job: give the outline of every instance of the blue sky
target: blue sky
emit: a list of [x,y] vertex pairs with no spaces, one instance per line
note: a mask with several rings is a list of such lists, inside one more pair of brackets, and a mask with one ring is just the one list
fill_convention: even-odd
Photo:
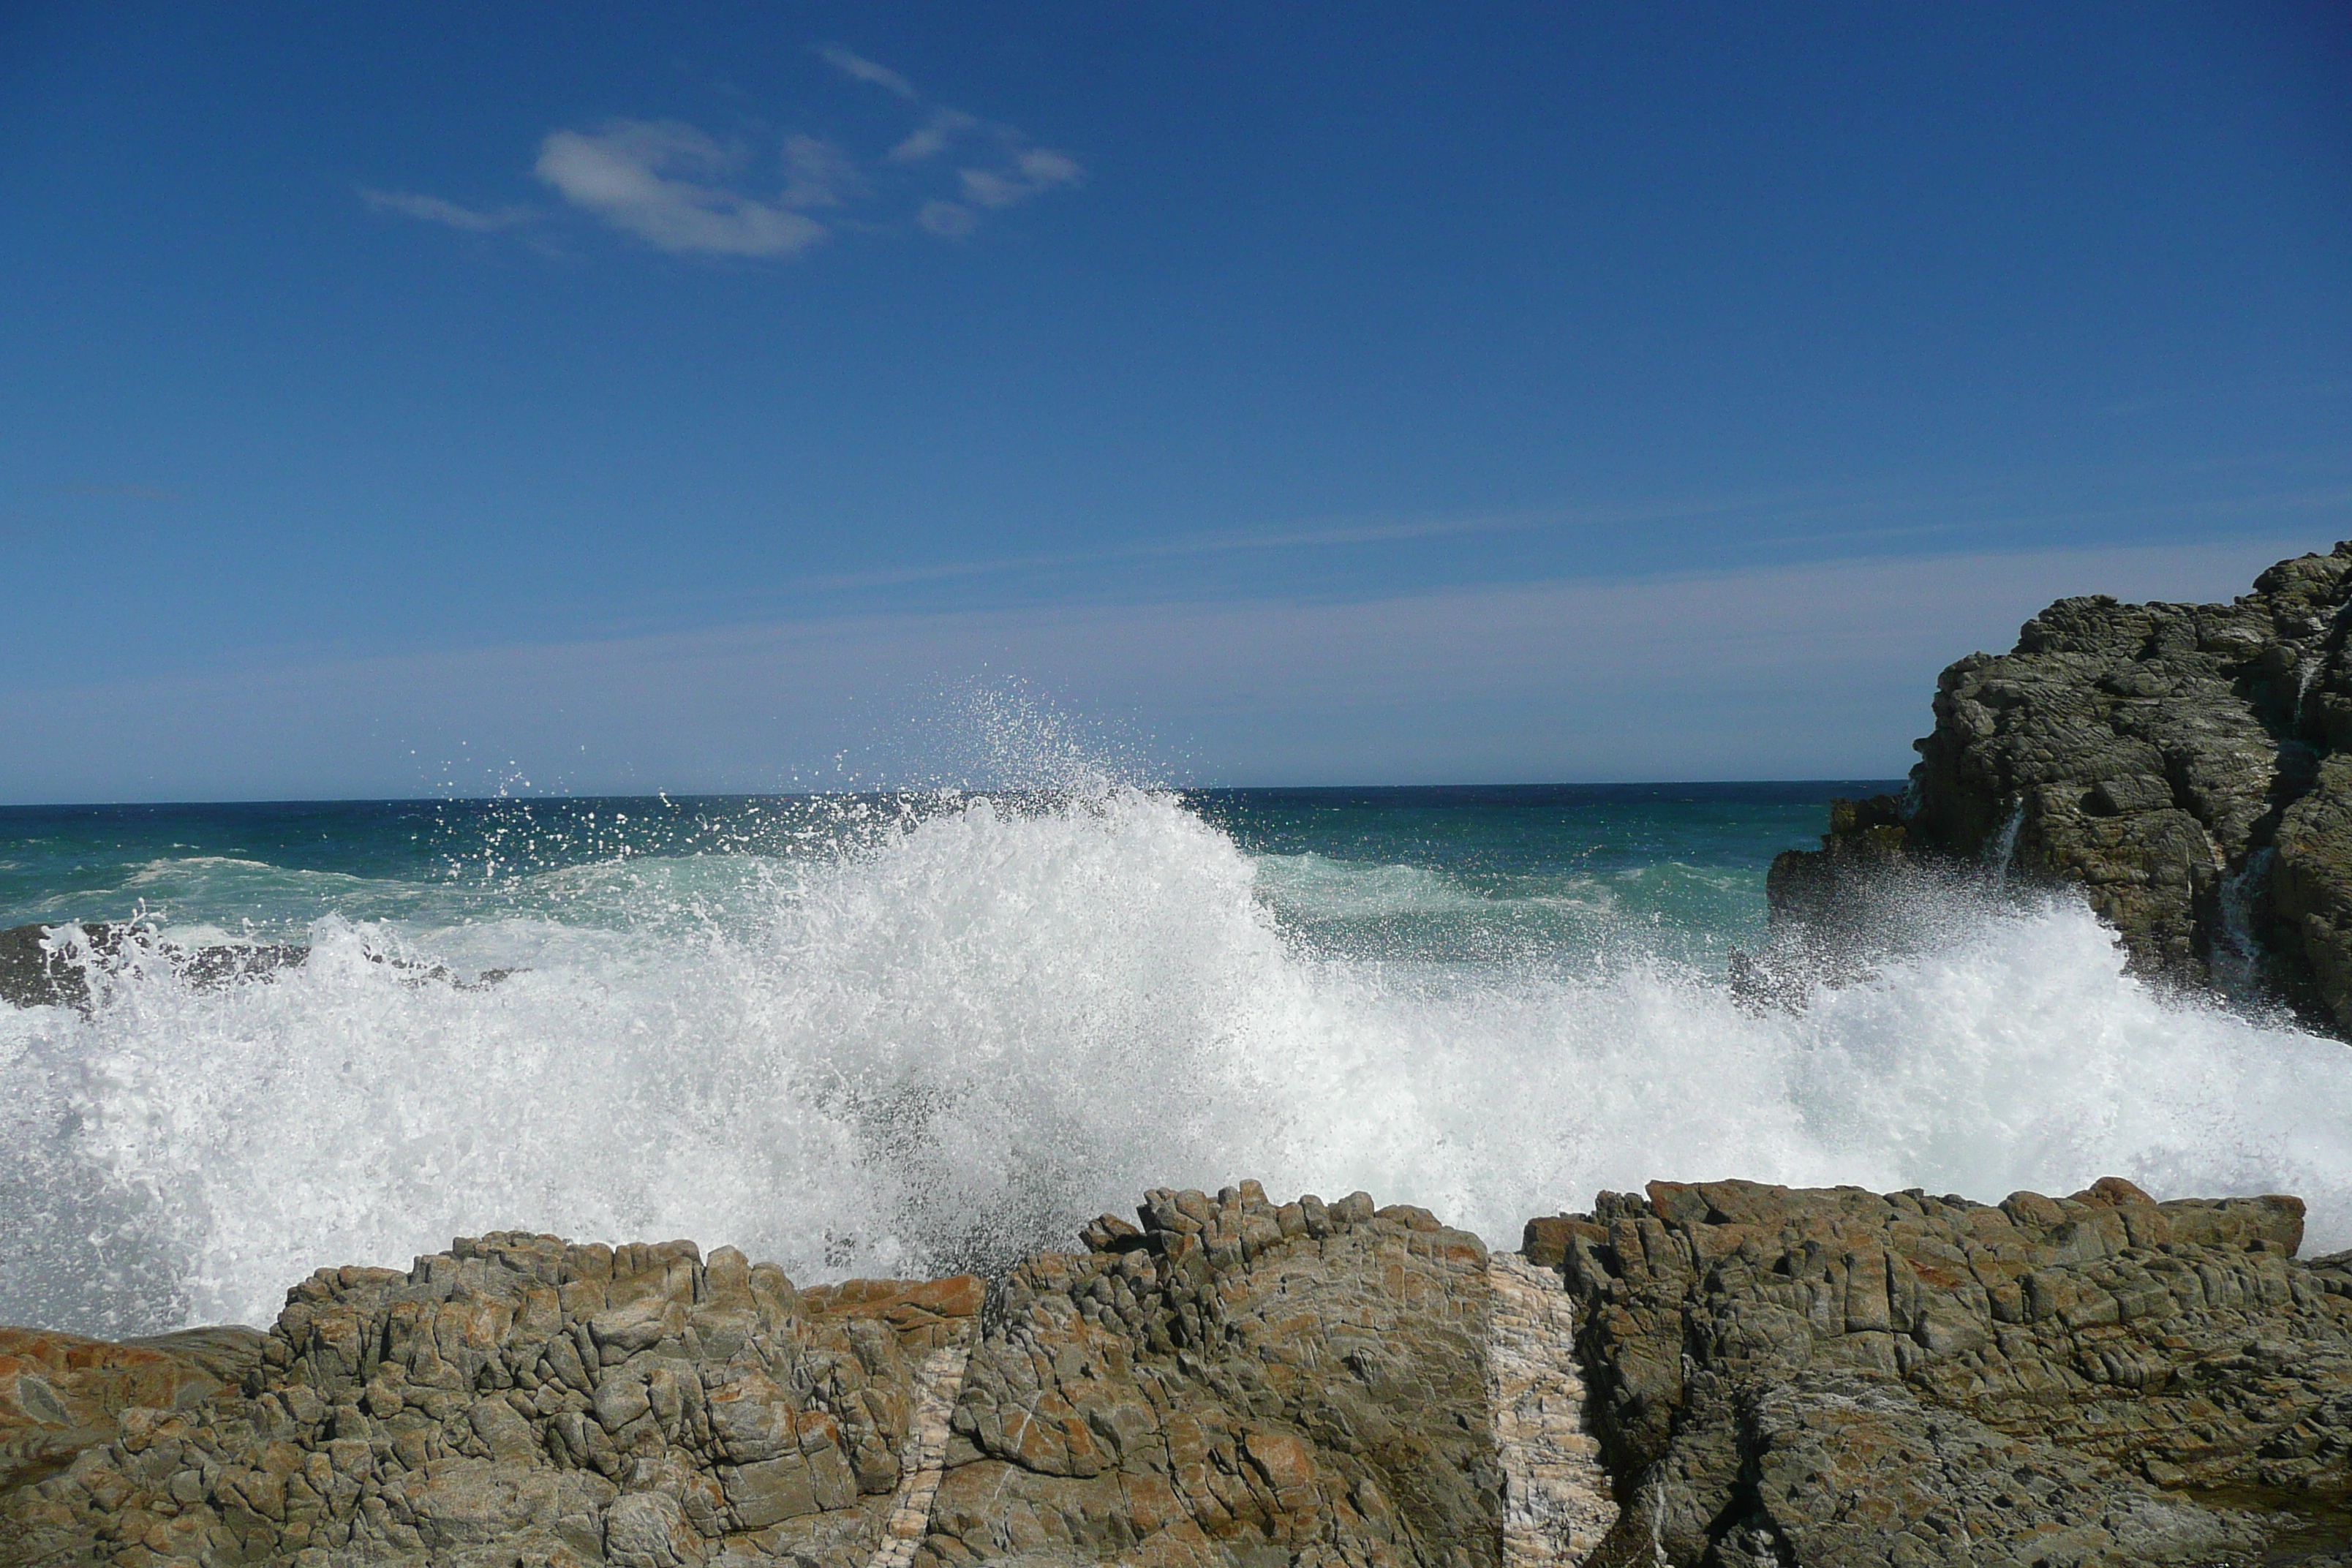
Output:
[[1906,767],[1937,669],[2064,592],[2225,598],[2270,559],[2352,535],[2352,22],[2328,6],[29,6],[0,11],[0,799],[411,795],[443,788],[746,789],[936,772],[961,692],[1014,681],[1179,779],[1241,783],[1886,775]]

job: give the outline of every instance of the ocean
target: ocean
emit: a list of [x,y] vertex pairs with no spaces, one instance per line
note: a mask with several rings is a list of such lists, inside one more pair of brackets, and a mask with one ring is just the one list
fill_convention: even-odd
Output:
[[[937,1274],[1059,1244],[1098,1211],[1128,1212],[1144,1188],[1263,1181],[1270,1191],[1415,1203],[1509,1247],[1525,1221],[1659,1177],[1916,1187],[1994,1202],[2019,1187],[2063,1194],[2118,1173],[2163,1196],[2292,1191],[2311,1203],[2310,1253],[2352,1247],[2352,1047],[2210,998],[2167,996],[2128,974],[2113,938],[2073,899],[1986,886],[1928,897],[1869,969],[1760,1001],[1731,983],[1735,954],[1767,947],[1764,874],[1775,852],[1815,842],[1830,796],[1895,789],[1895,782],[1177,792],[1066,775],[1032,792],[0,808],[0,923],[141,916],[159,937],[98,975],[90,1005],[0,1009],[0,1320],[116,1336],[206,1321],[269,1321],[289,1286],[321,1265],[392,1265],[494,1227],[739,1246],[802,1279]],[[173,963],[173,947],[306,942],[310,959],[262,983],[207,984]]]

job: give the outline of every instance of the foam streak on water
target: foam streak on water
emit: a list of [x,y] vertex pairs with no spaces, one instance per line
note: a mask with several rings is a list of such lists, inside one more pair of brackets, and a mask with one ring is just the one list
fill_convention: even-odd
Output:
[[[1157,1184],[1215,1186],[1251,1174],[1276,1189],[1418,1202],[1508,1246],[1528,1215],[1588,1206],[1596,1188],[1731,1175],[2000,1196],[2020,1186],[2063,1193],[2118,1173],[2163,1195],[2292,1190],[2312,1201],[2315,1250],[2352,1246],[2352,1049],[2223,1011],[2166,1002],[2126,975],[2109,933],[2069,903],[1996,918],[1792,1013],[1743,1011],[1714,973],[1637,945],[1587,963],[1386,961],[1297,941],[1270,910],[1257,860],[1172,797],[1108,787],[1029,810],[977,798],[858,847],[797,862],[738,858],[723,917],[587,929],[522,918],[435,931],[321,920],[310,964],[268,984],[196,992],[152,963],[88,1016],[55,1008],[0,1014],[0,1194],[13,1242],[0,1267],[0,1318],[116,1333],[188,1321],[268,1321],[289,1284],[324,1263],[393,1263],[492,1226],[736,1244],[804,1278],[940,1271],[1064,1240],[1076,1222]],[[461,989],[375,960],[388,953],[469,964],[520,956],[531,969],[488,989]],[[1367,897],[1422,896],[1415,878],[1365,867]]]

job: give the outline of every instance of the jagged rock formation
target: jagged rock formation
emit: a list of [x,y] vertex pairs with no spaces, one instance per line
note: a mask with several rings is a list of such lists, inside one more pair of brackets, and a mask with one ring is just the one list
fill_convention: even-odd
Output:
[[90,1000],[92,973],[106,974],[110,967],[132,956],[131,949],[143,942],[193,984],[207,986],[267,976],[279,969],[302,964],[310,954],[306,946],[285,944],[226,944],[193,949],[179,948],[155,941],[150,929],[127,921],[23,925],[0,931],[0,1000],[20,1007],[48,1005],[87,1006]]
[[2249,594],[2225,605],[2126,605],[2105,596],[2062,599],[2025,624],[2010,655],[1971,654],[1943,671],[1909,799],[1841,804],[1822,851],[1790,852],[1773,867],[1770,889],[1777,916],[1834,924],[1890,861],[1933,859],[2002,867],[2021,879],[2078,885],[2147,972],[2194,984],[2219,979],[2279,992],[2341,1028],[2352,1029],[2352,656],[2346,651],[2347,604],[2352,602],[2352,542],[2271,566]]
[[1502,1477],[1486,1408],[1487,1256],[1481,1241],[1410,1206],[1376,1209],[1362,1193],[1328,1205],[1311,1196],[1277,1207],[1252,1182],[1217,1194],[1154,1191],[1139,1209],[1140,1229],[1108,1215],[1087,1228],[1087,1255],[1040,1255],[1017,1268],[1001,1289],[955,1412],[945,1477],[919,1565],[996,1561],[1213,1565],[1277,1563],[1496,1568],[1502,1533]]
[[67,1468],[0,1501],[0,1562],[29,1565],[301,1563],[308,1568],[410,1563],[424,1568],[507,1568],[603,1562],[632,1568],[684,1568],[725,1555],[824,1568],[863,1568],[881,1543],[902,1479],[932,1357],[970,1339],[983,1292],[976,1277],[796,1290],[780,1270],[722,1248],[705,1262],[692,1244],[572,1247],[554,1237],[499,1232],[418,1260],[414,1269],[325,1268],[296,1289],[242,1385],[193,1405],[127,1410],[112,1439],[84,1450]]
[[192,1411],[214,1394],[237,1388],[260,1362],[265,1336],[247,1328],[197,1329],[121,1344],[37,1329],[0,1328],[0,1495],[61,1469],[83,1449],[112,1438],[126,1409]]
[[1854,1565],[1995,1563],[2211,1563],[2259,1544],[2254,1521],[2167,1497],[2166,1487],[2260,1487],[2327,1500],[2352,1489],[2352,1255],[2297,1264],[2303,1206],[2292,1198],[2158,1203],[2112,1177],[2069,1199],[2015,1194],[1998,1207],[1915,1193],[1787,1189],[1748,1183],[1651,1184],[1647,1198],[1603,1194],[1592,1213],[1531,1227],[1532,1251],[1556,1249],[1584,1312],[1580,1347],[1594,1381],[1593,1424],[1612,1473],[1632,1489],[1618,1536],[1653,1537],[1674,1563]]
[[1108,1215],[1086,1227],[1087,1252],[1033,1256],[999,1281],[867,1282],[796,1290],[778,1269],[681,1242],[606,1248],[509,1232],[457,1243],[407,1270],[323,1269],[295,1289],[271,1332],[199,1331],[132,1348],[15,1331],[0,1335],[0,1563],[8,1568],[950,1568],[965,1563],[1154,1568],[1727,1568],[2247,1562],[2347,1564],[2319,1512],[2295,1542],[2273,1517],[2200,1505],[2179,1489],[2227,1485],[2352,1506],[2352,1256],[2296,1264],[2302,1206],[2287,1198],[2158,1204],[2113,1179],[2068,1200],[2016,1194],[1998,1208],[1912,1194],[1667,1183],[1528,1226],[1522,1256],[1497,1255],[1420,1209],[1351,1197],[1274,1205],[1257,1186],[1149,1194],[1133,1226]]

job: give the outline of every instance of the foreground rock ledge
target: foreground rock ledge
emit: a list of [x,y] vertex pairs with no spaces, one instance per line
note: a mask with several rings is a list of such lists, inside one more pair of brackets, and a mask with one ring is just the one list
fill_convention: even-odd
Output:
[[2291,1197],[2160,1203],[2112,1177],[2068,1199],[2018,1193],[1996,1207],[1913,1192],[1879,1196],[1853,1187],[1807,1192],[1747,1183],[1651,1184],[1644,1197],[1601,1194],[1593,1214],[1531,1223],[1528,1250],[1560,1265],[1582,1310],[1579,1346],[1593,1384],[1592,1425],[1628,1506],[1675,1563],[2208,1563],[2252,1560],[2264,1531],[2248,1517],[2189,1505],[2167,1488],[2259,1488],[2333,1511],[2352,1486],[2352,1254],[2298,1264],[2304,1205]]
[[2158,1205],[2114,1180],[2067,1200],[2017,1194],[1998,1208],[1916,1194],[1666,1184],[1528,1226],[1523,1257],[1500,1257],[1422,1210],[1350,1198],[1274,1205],[1257,1186],[1148,1194],[1134,1225],[1108,1215],[1086,1227],[1084,1253],[1036,1255],[992,1285],[973,1277],[796,1289],[779,1269],[682,1242],[609,1247],[506,1232],[457,1243],[407,1270],[324,1269],[295,1289],[272,1331],[208,1330],[128,1347],[10,1330],[0,1351],[0,1563],[553,1568],[559,1564],[941,1568],[961,1563],[1327,1565],[2106,1563],[2254,1562],[2266,1520],[2182,1501],[2185,1484],[2258,1485],[2324,1506],[2352,1473],[2352,1266],[2294,1262],[2302,1205],[2286,1197]]

